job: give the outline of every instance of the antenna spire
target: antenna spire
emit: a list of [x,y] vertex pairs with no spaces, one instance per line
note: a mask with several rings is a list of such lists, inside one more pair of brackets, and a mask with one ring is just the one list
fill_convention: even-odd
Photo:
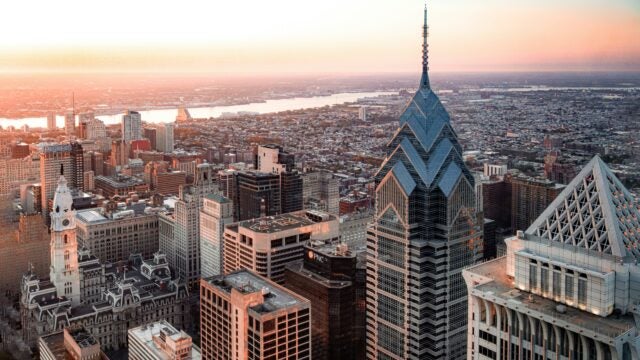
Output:
[[430,89],[430,83],[428,73],[429,68],[428,63],[428,34],[427,11],[427,4],[425,0],[424,13],[423,37],[422,54],[422,74],[420,87],[426,89]]

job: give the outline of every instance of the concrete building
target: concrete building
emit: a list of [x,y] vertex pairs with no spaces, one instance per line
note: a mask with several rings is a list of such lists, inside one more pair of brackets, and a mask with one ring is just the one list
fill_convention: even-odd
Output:
[[640,315],[636,299],[640,298],[640,268],[638,264],[640,236],[640,210],[638,203],[600,158],[595,156],[525,232],[519,231],[516,236],[507,239],[507,255],[465,270],[464,275],[469,294],[468,359],[638,359],[640,352],[640,327],[637,320]]
[[539,179],[522,176],[515,176],[508,180],[511,184],[511,212],[512,216],[511,221],[511,229],[514,231],[527,229],[531,224],[549,205],[563,189],[566,186],[544,179]]
[[142,179],[135,177],[123,175],[117,175],[113,176],[97,176],[94,180],[95,190],[100,192],[106,198],[111,198],[114,196],[127,196],[131,193],[143,193],[149,191],[149,185]]
[[174,152],[174,129],[175,125],[171,123],[160,124],[156,129],[156,145],[155,149],[160,152],[169,153]]
[[266,216],[271,216],[281,214],[281,197],[280,178],[279,174],[275,174],[255,171],[243,171],[238,173],[235,177],[237,184],[237,201],[233,200],[237,208],[236,212],[238,220],[246,220]]
[[0,195],[16,195],[22,185],[36,183],[40,182],[40,157],[35,155],[17,159],[0,159]]
[[359,107],[358,116],[359,120],[366,122],[367,120],[367,106],[361,106]]
[[65,129],[65,134],[68,136],[75,136],[76,134],[76,129],[75,122],[76,124],[75,113],[72,111],[70,111],[65,114],[65,123],[64,121]]
[[[48,201],[53,198],[59,177],[63,174],[68,178],[68,182],[72,187],[76,182],[74,169],[76,162],[72,155],[72,148],[71,144],[57,144],[53,145],[45,145],[40,154],[40,180],[42,188],[41,206],[45,217],[48,213]],[[76,154],[75,150],[73,153]]]
[[200,241],[201,275],[203,278],[222,274],[224,226],[233,222],[233,211],[234,207],[232,201],[222,195],[216,194],[209,194],[204,196],[202,208],[200,212]]
[[305,299],[285,288],[248,270],[242,270],[223,275],[200,280],[200,317],[201,349],[203,358],[210,360],[275,359],[311,359],[311,312],[309,300]]
[[305,208],[310,209],[315,209],[328,212],[334,214],[338,214],[340,197],[339,192],[339,180],[334,178],[332,173],[328,172],[318,171],[314,172],[305,173],[302,175],[303,183],[303,203]]
[[368,230],[367,249],[367,359],[466,359],[467,295],[461,270],[482,259],[482,209],[478,208],[474,177],[464,163],[461,146],[451,125],[448,113],[430,86],[428,71],[427,12],[425,7],[424,20],[423,70],[419,88],[400,117],[398,129],[387,144],[387,155],[375,177],[376,194],[374,222]]
[[181,330],[177,329],[167,321],[163,320],[146,324],[128,330],[128,359],[135,360],[200,360],[202,357],[199,348],[193,345],[191,336]]
[[351,248],[360,248],[366,246],[367,232],[367,228],[373,221],[373,212],[369,210],[366,210],[361,212],[357,212],[340,216],[339,220],[340,222],[339,228],[340,234],[340,241],[346,244]]
[[115,262],[127,260],[131,254],[140,254],[145,258],[150,258],[159,250],[158,213],[160,209],[150,207],[144,203],[134,204],[127,206],[120,206],[114,203],[107,203],[104,207],[81,210],[77,212],[76,218],[78,243],[80,247],[88,250],[103,262]]
[[50,131],[55,130],[57,129],[56,120],[56,116],[54,112],[49,112],[47,115],[47,129]]
[[88,332],[83,328],[64,328],[62,331],[58,331],[41,337],[38,341],[39,354],[41,360],[66,360],[70,359],[79,360],[108,360],[109,358],[102,352],[99,342]]
[[127,110],[122,117],[121,126],[122,140],[125,142],[142,139],[142,130],[143,132],[141,116],[139,112]]
[[283,283],[285,267],[288,263],[302,260],[305,246],[309,240],[330,241],[337,241],[339,237],[339,225],[336,217],[327,213],[309,210],[243,221],[226,226],[224,233],[224,243],[223,262],[224,274],[244,268],[251,270],[278,283]]
[[[312,326],[312,358],[316,360],[352,360],[358,358],[364,358],[364,353],[357,354],[357,350],[364,352],[364,338],[357,339],[355,330],[357,326],[365,327],[364,309],[357,309],[356,286],[361,285],[364,289],[364,284],[356,284],[356,254],[350,250],[346,244],[316,244],[312,242],[305,247],[305,254],[303,262],[289,264],[285,272],[284,286],[299,295],[310,300],[311,304]],[[358,310],[362,312],[361,316],[355,316]],[[356,324],[356,318],[360,320],[362,324]]]

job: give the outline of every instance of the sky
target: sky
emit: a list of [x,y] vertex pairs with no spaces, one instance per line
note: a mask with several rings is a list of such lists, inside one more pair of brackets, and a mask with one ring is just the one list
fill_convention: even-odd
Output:
[[[420,0],[184,0],[177,1],[125,0],[94,1],[79,0],[22,0],[3,3],[0,19],[0,71],[9,72],[199,72],[233,74],[325,73],[356,74],[411,72],[420,68],[421,34],[424,2]],[[429,0],[430,52],[431,71],[600,71],[623,70],[640,71],[640,0]]]

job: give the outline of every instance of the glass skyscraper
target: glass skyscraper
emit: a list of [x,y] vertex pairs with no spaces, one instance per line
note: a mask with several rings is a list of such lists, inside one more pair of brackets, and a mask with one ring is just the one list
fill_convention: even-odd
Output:
[[482,212],[477,208],[474,178],[463,162],[461,147],[451,126],[449,115],[431,88],[428,73],[427,12],[425,7],[422,75],[419,88],[400,117],[400,126],[388,144],[387,156],[376,176],[376,204],[374,221],[368,230],[367,251],[367,359],[464,359],[466,355],[467,293],[461,270],[482,258]]

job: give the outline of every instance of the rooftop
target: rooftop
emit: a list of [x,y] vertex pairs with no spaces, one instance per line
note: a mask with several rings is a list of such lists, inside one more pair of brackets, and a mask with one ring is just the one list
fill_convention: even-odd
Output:
[[335,219],[335,216],[323,212],[311,210],[302,211],[247,220],[239,223],[238,226],[249,229],[255,232],[266,233],[271,233],[278,232],[310,225],[321,222],[329,221]]
[[475,286],[471,293],[482,292],[482,297],[504,303],[509,307],[522,311],[526,308],[529,314],[533,311],[554,318],[554,322],[568,328],[574,328],[578,331],[584,329],[613,338],[620,336],[635,327],[633,316],[629,314],[625,315],[611,315],[605,318],[573,307],[565,306],[565,311],[561,312],[557,310],[558,303],[552,300],[514,288],[513,279],[506,275],[506,256],[468,268],[468,272],[492,279],[493,281]]
[[[159,336],[162,331],[164,332],[167,337],[175,341],[178,341],[182,339],[190,339],[191,337],[183,331],[177,329],[167,321],[162,320],[160,321],[151,323],[134,328],[129,330],[129,336],[133,336],[137,338],[139,342],[145,345],[147,349],[153,353],[157,357],[163,359],[170,359],[170,357],[160,349],[156,345],[153,340],[153,336]],[[200,351],[197,347],[192,346],[190,360],[197,360],[202,359]]]
[[226,275],[213,277],[205,280],[225,293],[230,294],[232,288],[244,294],[260,292],[264,295],[263,303],[258,305],[252,306],[251,309],[259,313],[268,313],[298,305],[307,305],[309,301],[267,279],[260,276],[248,270],[244,269]]

